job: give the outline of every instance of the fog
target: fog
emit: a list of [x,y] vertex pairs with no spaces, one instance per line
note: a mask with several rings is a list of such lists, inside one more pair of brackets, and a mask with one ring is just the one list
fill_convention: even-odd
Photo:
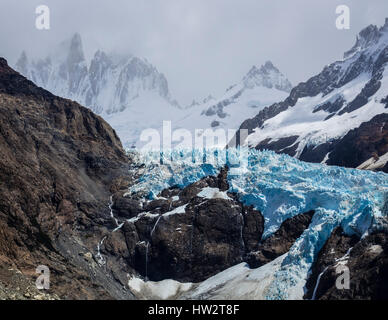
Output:
[[[15,63],[23,49],[32,57],[43,56],[59,43],[77,32],[81,34],[87,58],[90,59],[97,49],[129,53],[145,58],[167,76],[172,96],[182,104],[188,104],[194,99],[200,100],[209,94],[220,96],[229,85],[239,81],[252,65],[260,65],[269,59],[295,84],[319,72],[325,65],[342,58],[343,52],[352,46],[359,31],[370,24],[382,25],[388,13],[388,1],[384,0],[281,0],[118,0],[112,1],[90,0],[76,1],[0,0],[0,55],[8,59],[11,64]],[[51,30],[37,30],[35,26],[35,8],[43,3],[50,8]],[[348,5],[351,11],[350,30],[338,30],[335,25],[336,16],[335,9],[340,4]]]

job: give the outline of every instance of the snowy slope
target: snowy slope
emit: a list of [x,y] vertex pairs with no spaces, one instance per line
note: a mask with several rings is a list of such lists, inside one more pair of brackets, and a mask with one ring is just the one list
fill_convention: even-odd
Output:
[[[274,279],[274,275],[281,267],[286,255],[284,255],[257,269],[250,269],[246,263],[242,263],[232,267],[198,284],[190,283],[182,283],[172,280],[166,280],[158,282],[146,281],[133,276],[128,280],[128,287],[139,296],[144,299],[175,299],[218,300],[264,300],[269,286]],[[294,300],[303,298],[295,296]]]
[[[386,96],[387,92],[383,90],[377,92],[366,105],[352,112],[334,116],[326,120],[328,113],[323,110],[316,112],[316,107],[329,102],[334,101],[340,97],[347,101],[353,101],[368,81],[367,75],[363,75],[340,88],[323,97],[323,94],[313,97],[299,99],[295,106],[266,121],[262,128],[249,136],[248,141],[249,146],[257,146],[262,140],[271,139],[267,142],[269,143],[291,136],[298,136],[298,139],[293,143],[297,145],[295,157],[299,158],[306,146],[314,146],[325,143],[329,140],[340,139],[349,131],[360,126],[364,122],[371,120],[376,115],[387,112],[384,104],[380,102]],[[385,70],[381,82],[381,88],[388,88],[388,70]]]
[[[287,79],[269,60],[264,65],[259,68],[253,66],[240,82],[230,87],[221,98],[215,99],[213,98],[205,99],[204,103],[200,104],[193,102],[192,106],[184,117],[174,123],[174,128],[177,129],[181,128],[190,130],[193,136],[201,137],[203,135],[194,135],[196,129],[205,129],[210,128],[214,130],[222,129],[226,132],[228,130],[237,130],[243,120],[254,115],[266,106],[286,98],[292,87],[291,83]],[[215,146],[224,147],[227,142],[213,142],[209,139],[206,147],[213,147]],[[231,138],[227,136],[226,139]]]
[[[201,283],[191,290],[183,294],[181,298],[186,299],[215,300],[262,300],[266,299],[266,293],[274,278],[275,274],[281,267],[286,255],[284,255],[257,269],[250,269],[246,263],[242,263],[226,270],[212,277]],[[292,299],[302,299],[302,296],[293,296]]]
[[[356,234],[360,236],[367,234],[370,229],[378,226],[381,217],[387,214],[383,210],[388,190],[388,178],[387,174],[303,162],[284,154],[278,155],[271,151],[259,151],[251,149],[241,153],[241,163],[246,165],[228,172],[229,191],[237,193],[240,201],[261,211],[265,221],[264,238],[273,234],[286,219],[311,210],[315,210],[315,214],[310,225],[281,260],[273,261],[271,266],[263,267],[255,271],[250,271],[243,265],[236,266],[206,281],[190,293],[194,297],[232,298],[247,297],[252,294],[251,298],[278,299],[302,298],[305,284],[309,271],[319,251],[337,226],[341,226],[348,235]],[[162,163],[155,161],[155,154],[143,154],[139,161],[147,164],[138,182],[129,190],[129,194],[141,193],[153,199],[165,188],[176,186],[182,188],[207,175],[213,175],[238,155],[237,150],[230,149],[227,151],[218,149],[219,161],[208,163],[193,163],[187,159],[198,158],[200,151],[176,151],[164,154],[165,159],[171,159],[175,161]],[[254,281],[258,281],[265,276],[266,282],[257,287],[257,292],[253,291]],[[243,285],[238,292],[226,282]],[[205,157],[209,158],[213,151],[209,150]],[[226,289],[217,292],[218,285]],[[209,190],[203,190],[201,193],[209,195]],[[178,161],[179,158],[186,158],[186,161]],[[245,279],[246,274],[249,279]]]
[[[388,146],[384,141],[385,131],[382,137],[368,145],[370,151],[354,149],[353,153],[359,153],[360,157],[354,164],[344,160],[337,154],[348,148],[339,142],[352,130],[359,128],[361,124],[369,122],[376,116],[388,113],[387,105],[388,71],[386,67],[388,60],[388,19],[383,27],[370,26],[361,31],[353,48],[346,52],[343,59],[325,67],[321,73],[305,82],[295,87],[284,101],[268,107],[251,119],[244,121],[240,128],[249,129],[251,133],[244,144],[259,149],[268,149],[289,154],[305,161],[320,162],[357,167],[373,156],[383,156],[388,150]],[[380,121],[383,126],[385,121]],[[354,141],[360,137],[354,137]]]

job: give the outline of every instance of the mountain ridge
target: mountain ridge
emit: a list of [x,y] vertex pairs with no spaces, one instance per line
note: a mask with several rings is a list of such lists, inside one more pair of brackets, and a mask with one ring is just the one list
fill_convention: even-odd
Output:
[[[347,136],[352,134],[363,123],[371,121],[380,114],[387,113],[385,101],[388,92],[384,91],[388,87],[386,65],[388,58],[388,17],[383,27],[368,26],[360,32],[353,47],[344,54],[344,60],[338,61],[324,67],[322,72],[306,81],[300,83],[291,90],[290,94],[285,100],[266,107],[254,117],[246,120],[241,124],[240,129],[247,129],[250,134],[244,144],[259,149],[268,149],[289,154],[305,161],[322,162],[332,165],[344,165],[357,167],[370,158],[383,157],[388,151],[388,145],[384,142],[386,138],[386,133],[379,139],[364,149],[362,156],[357,163],[342,161],[338,155],[343,147],[343,141],[350,140]],[[383,163],[381,168],[386,171]],[[374,139],[370,136],[369,141]]]
[[[189,129],[193,132],[197,129],[210,129],[215,130],[222,129],[225,133],[229,130],[233,131],[237,130],[240,124],[246,117],[254,114],[265,106],[285,98],[292,87],[290,81],[274,66],[272,62],[268,61],[259,67],[253,65],[240,81],[233,85],[228,87],[223,96],[218,98],[205,99],[203,103],[195,105],[193,109],[188,109],[188,113],[181,119],[179,119],[175,122],[177,128]],[[219,142],[209,142],[208,147],[218,146],[224,147],[227,142]]]
[[199,103],[194,100],[190,106],[183,108],[171,97],[168,87],[168,81],[156,68],[145,60],[129,55],[106,54],[103,50],[97,50],[88,66],[83,50],[81,37],[77,32],[70,41],[62,42],[58,54],[50,54],[46,58],[35,61],[29,61],[27,54],[23,51],[15,66],[17,70],[37,84],[60,96],[74,100],[87,107],[104,118],[117,132],[126,148],[139,147],[144,146],[144,142],[140,141],[142,132],[148,129],[157,130],[161,137],[163,120],[171,120],[173,129],[188,129],[195,138],[195,129],[237,129],[244,117],[253,116],[256,110],[267,104],[275,102],[283,98],[291,90],[292,86],[288,79],[269,60],[259,67],[253,66],[238,83],[228,88],[223,96],[217,99],[210,95]]
[[[118,188],[128,175],[128,159],[115,132],[100,116],[72,101],[58,97],[33,83],[9,67],[5,59],[0,58],[0,144],[1,148],[0,169],[0,296],[4,286],[17,291],[14,280],[22,283],[26,298],[33,294],[39,298],[84,299],[131,299],[131,292],[123,292],[121,284],[111,280],[111,276],[97,267],[97,246],[104,231],[109,229],[112,223],[108,206],[111,189]],[[46,291],[47,295],[36,292],[34,281],[36,268],[40,265],[46,265],[51,271],[51,289]],[[8,294],[20,295],[21,291]]]
[[[57,50],[60,54],[53,53],[42,59],[34,60],[29,60],[24,50],[15,65],[15,69],[38,85],[44,87],[54,93],[64,97],[72,99],[90,108],[98,114],[110,113],[125,109],[135,97],[143,91],[150,91],[154,90],[164,99],[170,103],[179,106],[175,100],[171,99],[167,81],[164,75],[146,60],[127,54],[119,57],[115,54],[107,54],[101,50],[96,50],[89,64],[86,60],[81,37],[79,33],[75,33],[70,41],[64,41]],[[112,109],[104,99],[102,91],[106,85],[111,85],[116,96],[112,96],[110,102],[119,105],[118,109]],[[135,79],[141,83],[134,83]]]

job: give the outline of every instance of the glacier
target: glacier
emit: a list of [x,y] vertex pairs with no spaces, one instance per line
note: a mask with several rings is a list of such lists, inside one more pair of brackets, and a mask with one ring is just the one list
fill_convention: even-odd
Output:
[[341,226],[348,235],[356,234],[364,237],[371,228],[379,228],[381,217],[387,215],[385,204],[388,198],[388,175],[382,172],[375,172],[303,162],[284,154],[277,154],[271,151],[242,148],[237,149],[179,150],[174,149],[163,152],[141,152],[136,161],[145,164],[141,176],[129,190],[127,194],[141,194],[150,199],[155,199],[163,189],[171,187],[182,188],[208,175],[217,175],[222,167],[226,165],[231,169],[228,173],[229,191],[235,193],[244,204],[253,206],[262,212],[265,220],[264,238],[274,233],[287,218],[315,209],[315,214],[310,225],[293,245],[274,274],[264,294],[265,299],[302,299],[308,273],[319,251],[337,226]]

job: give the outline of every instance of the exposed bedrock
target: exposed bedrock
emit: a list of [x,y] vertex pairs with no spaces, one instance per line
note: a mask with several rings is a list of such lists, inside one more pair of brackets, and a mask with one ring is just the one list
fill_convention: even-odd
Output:
[[[174,188],[163,190],[157,199],[144,204],[143,211],[131,219],[125,221],[122,228],[116,232],[124,235],[126,243],[126,252],[121,254],[130,266],[145,278],[155,281],[166,279],[173,279],[185,282],[200,282],[232,266],[247,260],[253,268],[271,261],[287,252],[294,242],[309,225],[313,215],[313,211],[294,217],[285,221],[277,232],[263,241],[264,220],[262,214],[251,206],[245,206],[237,199],[237,195],[227,191],[229,187],[227,180],[227,168],[223,168],[217,177],[212,176],[206,177],[192,184],[181,190]],[[123,201],[115,203],[114,207],[118,205]],[[108,236],[106,244],[110,241]]]
[[[388,298],[388,246],[387,229],[377,230],[360,240],[357,236],[350,237],[344,234],[342,229],[339,226],[332,234],[320,252],[313,266],[306,285],[306,290],[305,299],[337,300],[369,299],[376,300]],[[345,286],[346,277],[349,280],[349,287]],[[344,267],[347,268],[349,277],[346,276]]]
[[[122,253],[129,265],[139,272],[142,276],[155,281],[167,279],[196,282],[201,281],[233,265],[242,262],[246,251],[257,250],[264,228],[264,221],[260,212],[239,202],[235,195],[227,192],[229,187],[226,179],[227,169],[222,169],[218,177],[206,177],[192,184],[181,190],[174,188],[163,190],[159,198],[143,204],[143,211],[131,219],[125,221],[124,226],[116,233],[121,233],[125,236],[126,252]],[[133,212],[133,208],[138,208],[140,204],[134,204],[132,208],[127,208],[128,202],[119,199],[113,206],[113,212],[125,217],[124,211]],[[200,194],[207,190],[211,195]],[[109,244],[111,235],[107,239]],[[107,249],[103,246],[103,253]]]
[[[57,97],[37,86],[10,68],[5,60],[0,57],[0,264],[2,268],[16,270],[29,285],[33,286],[36,279],[35,268],[40,265],[47,265],[51,272],[51,285],[49,293],[64,299],[127,299],[132,297],[131,292],[122,290],[122,285],[112,279],[110,270],[99,268],[95,259],[96,249],[103,233],[111,230],[113,224],[110,217],[108,205],[111,187],[118,189],[129,184],[125,182],[128,171],[128,159],[114,130],[101,118],[95,115],[89,110],[72,101]],[[0,292],[2,285],[11,288],[16,287],[9,276],[0,278]]]
[[312,220],[315,211],[309,211],[309,212],[295,216],[284,221],[277,231],[269,237],[265,239],[260,243],[257,251],[249,253],[247,257],[247,262],[251,268],[257,268],[270,262],[280,256],[288,252],[294,243],[308,227]]

